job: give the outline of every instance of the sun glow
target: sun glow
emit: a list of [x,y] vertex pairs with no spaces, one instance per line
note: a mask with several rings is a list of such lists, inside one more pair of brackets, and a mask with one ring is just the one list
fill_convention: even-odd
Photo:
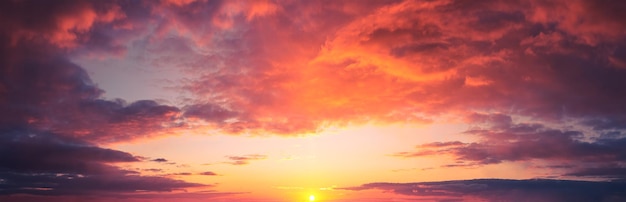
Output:
[[310,195],[309,197],[309,201],[315,201],[315,196],[314,195]]

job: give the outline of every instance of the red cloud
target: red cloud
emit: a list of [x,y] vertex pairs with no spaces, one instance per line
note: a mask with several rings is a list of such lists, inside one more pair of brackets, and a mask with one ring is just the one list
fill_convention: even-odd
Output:
[[[499,1],[483,2],[427,2],[405,1],[385,5],[371,4],[368,11],[356,5],[341,3],[343,10],[335,10],[334,3],[315,8],[331,12],[323,15],[296,4],[280,5],[293,7],[293,11],[279,9],[265,20],[250,21],[233,18],[240,27],[221,32],[213,32],[212,44],[207,47],[222,48],[223,52],[198,57],[192,68],[201,73],[185,87],[198,97],[194,107],[205,105],[221,109],[220,113],[197,113],[189,117],[215,123],[227,133],[262,132],[285,134],[296,134],[317,131],[326,125],[371,122],[394,122],[431,123],[430,118],[445,114],[464,114],[476,111],[502,111],[552,122],[567,117],[581,119],[592,116],[603,116],[616,110],[624,111],[618,104],[625,101],[622,90],[613,86],[625,85],[626,72],[602,61],[620,57],[609,51],[589,51],[604,45],[613,47],[614,38],[598,39],[592,44],[585,42],[585,36],[568,28],[569,21],[554,27],[543,21],[529,17],[534,13],[553,7],[525,2],[515,3]],[[324,20],[327,14],[337,21],[333,25],[294,14],[298,11]],[[233,32],[243,37],[232,40]],[[595,18],[589,15],[578,15],[582,18]],[[621,119],[618,114],[612,120]]]
[[[149,116],[125,114],[132,122],[117,123],[109,117],[86,121],[79,114],[60,118],[77,121],[78,128],[59,127],[55,120],[35,117],[26,118],[45,127],[57,128],[60,132],[98,136],[90,128],[105,124],[110,130],[96,133],[122,134],[109,141],[125,140],[133,133],[151,133],[191,121],[205,121],[228,133],[255,133],[298,134],[318,131],[326,126],[372,122],[386,123],[393,122],[430,123],[434,117],[445,114],[461,115],[478,111],[500,111],[551,122],[568,117],[618,128],[624,125],[622,89],[614,87],[624,85],[626,74],[620,66],[624,56],[619,36],[623,34],[624,24],[616,19],[620,12],[601,12],[606,5],[585,1],[544,3],[531,1],[448,2],[444,1],[430,2],[408,1],[392,2],[376,1],[367,3],[339,2],[320,3],[304,2],[235,1],[231,2],[177,1],[164,1],[159,3],[127,4],[79,2],[64,7],[53,4],[41,14],[45,20],[34,24],[15,11],[26,9],[30,2],[22,2],[5,6],[4,15],[18,20],[4,21],[7,46],[20,42],[37,46],[45,44],[62,47],[77,46],[75,51],[95,51],[99,47],[114,51],[123,51],[131,33],[142,33],[153,47],[162,47],[149,50],[152,55],[166,54],[153,60],[155,65],[181,67],[194,74],[182,85],[194,97],[184,109],[155,105],[151,110],[162,111]],[[108,109],[95,109],[102,103],[69,106],[70,111],[93,110],[99,113]],[[127,31],[110,32],[123,24],[130,24]],[[11,66],[25,59],[13,53]],[[154,22],[157,27],[149,28],[141,22]],[[136,128],[141,124],[152,125],[143,131]],[[34,38],[48,39],[50,43],[38,41]],[[177,46],[178,55],[169,49]],[[123,108],[124,104],[108,103]],[[22,33],[34,33],[33,38]],[[90,100],[100,95],[92,93]]]
[[[9,37],[13,46],[17,45],[24,40],[45,41],[62,48],[71,48],[75,47],[81,43],[82,37],[92,29],[95,24],[100,23],[111,23],[118,20],[124,19],[126,16],[118,5],[106,3],[98,3],[83,1],[71,1],[60,3],[50,2],[21,1],[3,5],[3,18],[11,20],[2,20],[3,29],[10,32]],[[39,20],[32,20],[36,18]]]

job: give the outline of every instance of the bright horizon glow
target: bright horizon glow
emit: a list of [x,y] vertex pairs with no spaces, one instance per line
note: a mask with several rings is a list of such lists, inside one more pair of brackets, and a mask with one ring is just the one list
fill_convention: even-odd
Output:
[[314,195],[310,195],[309,197],[309,201],[315,201],[315,196]]

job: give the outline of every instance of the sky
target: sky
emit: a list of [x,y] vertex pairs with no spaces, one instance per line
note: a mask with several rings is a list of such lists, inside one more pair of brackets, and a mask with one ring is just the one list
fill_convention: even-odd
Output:
[[56,1],[4,0],[0,2],[0,201],[96,202],[113,201],[133,202],[156,201],[302,202],[307,201],[351,202],[413,201],[626,201],[626,20],[626,0],[325,0],[313,1],[285,0],[60,0]]

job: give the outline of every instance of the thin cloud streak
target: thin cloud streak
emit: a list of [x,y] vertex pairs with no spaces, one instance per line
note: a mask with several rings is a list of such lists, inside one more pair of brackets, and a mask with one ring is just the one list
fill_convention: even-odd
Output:
[[613,182],[598,182],[580,181],[539,179],[519,180],[493,179],[476,179],[474,180],[463,180],[432,182],[404,183],[375,183],[365,184],[361,186],[344,188],[337,188],[340,189],[358,191],[370,189],[377,189],[403,195],[415,196],[418,201],[421,198],[434,199],[438,201],[472,201],[476,200],[499,201],[607,201],[620,201],[625,199],[626,195],[623,190],[624,182],[619,181]]
[[266,155],[254,154],[250,154],[252,155],[236,156],[226,156],[230,161],[225,163],[233,165],[246,165],[250,163],[250,161],[262,160],[267,159],[267,156]]

